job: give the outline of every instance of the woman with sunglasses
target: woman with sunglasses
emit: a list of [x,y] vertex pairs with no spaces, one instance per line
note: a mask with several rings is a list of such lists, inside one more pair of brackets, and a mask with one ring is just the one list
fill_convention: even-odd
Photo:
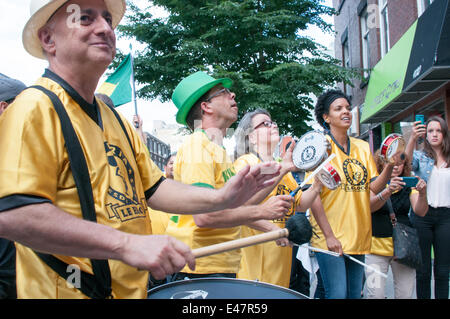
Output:
[[[325,299],[356,299],[361,297],[364,270],[362,266],[343,255],[349,255],[364,263],[364,255],[370,253],[371,241],[371,223],[370,192],[377,194],[382,191],[390,178],[395,163],[388,163],[379,176],[375,164],[368,142],[348,136],[347,132],[352,122],[351,106],[348,98],[341,90],[329,90],[319,97],[315,107],[315,116],[317,121],[327,132],[332,151],[337,156],[330,162],[339,174],[342,181],[340,187],[334,190],[324,189],[321,194],[313,203],[311,223],[318,237],[314,236],[311,240],[311,246],[340,253],[340,258],[324,253],[316,253],[320,273],[325,291]],[[394,156],[398,160],[399,154]]]
[[[406,187],[402,177],[407,176],[411,176],[411,165],[409,159],[405,156],[402,162],[394,167],[389,185],[381,192],[376,195],[371,193],[372,225],[372,238],[371,253],[366,256],[366,263],[375,267],[387,275],[390,266],[393,274],[394,284],[394,297],[397,299],[411,299],[414,288],[416,273],[415,269],[402,264],[398,262],[394,259],[394,253],[392,235],[392,222],[387,202],[388,200],[392,203],[392,207],[395,214],[396,223],[401,223],[411,227],[409,216],[411,208],[414,215],[425,216],[428,210],[428,206],[426,194],[426,182],[420,179],[414,188]],[[367,299],[385,299],[385,293],[386,279],[381,276],[370,269],[365,269],[366,278]],[[375,154],[375,160],[378,172],[381,172],[386,164],[385,160],[380,154],[380,149]]]
[[[441,117],[431,116],[424,125],[419,122],[415,122],[412,134],[405,152],[412,157],[412,168],[415,174],[427,182],[427,197],[429,208],[427,215],[423,217],[412,215],[412,223],[418,231],[423,262],[422,267],[417,270],[416,280],[417,298],[422,299],[431,299],[431,248],[434,252],[434,276],[435,286],[434,291],[436,299],[448,299],[449,291],[450,247],[450,139],[447,123]],[[414,150],[418,138],[424,138],[422,151]]]
[[[245,114],[239,124],[235,133],[235,159],[234,166],[237,172],[247,165],[251,165],[274,160],[273,156],[275,149],[278,145],[280,138],[277,124],[273,122],[268,111],[259,108],[254,111]],[[292,248],[287,239],[275,242],[270,242],[259,245],[243,248],[240,269],[236,278],[261,281],[285,287],[289,287],[292,259]],[[306,192],[298,192],[293,206],[284,218],[270,221],[261,221],[260,226],[253,224],[249,227],[244,226],[241,230],[241,237],[253,236],[264,231],[268,231],[285,227],[285,221],[297,211],[306,211],[319,193],[322,187],[321,182],[317,180]],[[296,169],[292,161],[292,153],[295,143],[291,143],[286,151],[281,163],[281,171],[276,184],[259,192],[256,201],[265,202],[273,196],[282,195],[288,195],[299,186],[290,172]]]

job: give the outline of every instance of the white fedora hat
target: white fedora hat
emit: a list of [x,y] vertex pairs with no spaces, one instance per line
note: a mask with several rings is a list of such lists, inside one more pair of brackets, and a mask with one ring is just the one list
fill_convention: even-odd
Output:
[[[30,12],[31,16],[24,28],[22,35],[22,40],[25,50],[33,56],[41,59],[45,59],[42,49],[38,34],[39,29],[43,27],[57,10],[70,0],[31,0],[30,5]],[[104,0],[105,4],[112,16],[112,24],[114,29],[118,25],[125,13],[126,8],[126,4],[125,0]]]

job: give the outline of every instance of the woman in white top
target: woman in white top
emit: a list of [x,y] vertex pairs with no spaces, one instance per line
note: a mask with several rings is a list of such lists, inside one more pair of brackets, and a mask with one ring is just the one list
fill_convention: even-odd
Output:
[[[429,118],[425,125],[415,122],[413,133],[406,150],[407,155],[413,154],[412,168],[416,175],[427,181],[427,199],[429,206],[428,214],[423,217],[412,214],[411,221],[418,231],[423,261],[423,266],[416,272],[417,294],[418,299],[429,299],[431,295],[431,250],[433,246],[434,256],[435,299],[448,299],[449,289],[450,254],[450,138],[447,123],[440,117],[434,116]],[[424,151],[412,151],[419,137],[424,137]]]

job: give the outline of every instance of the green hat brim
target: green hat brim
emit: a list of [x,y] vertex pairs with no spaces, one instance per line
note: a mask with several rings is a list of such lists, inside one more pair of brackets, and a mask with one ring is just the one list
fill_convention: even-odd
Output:
[[215,86],[221,83],[224,87],[229,88],[232,86],[233,81],[229,78],[221,78],[214,81],[210,82],[199,88],[187,99],[179,109],[176,115],[176,121],[180,124],[187,125],[186,118],[193,105],[207,92]]

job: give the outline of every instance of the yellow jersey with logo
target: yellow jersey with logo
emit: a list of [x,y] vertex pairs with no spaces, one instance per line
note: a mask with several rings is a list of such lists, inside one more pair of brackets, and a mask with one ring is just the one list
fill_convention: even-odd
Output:
[[[97,101],[99,125],[81,108],[79,102],[81,97],[74,91],[69,94],[61,85],[57,76],[50,74],[51,78],[44,76],[37,81],[38,84],[54,92],[62,102],[70,118],[83,150],[89,170],[98,223],[110,226],[120,231],[137,234],[151,234],[151,228],[147,209],[146,194],[162,177],[162,173],[151,160],[145,147],[131,125],[124,118],[123,121],[133,146],[132,150],[120,124],[110,109],[101,102]],[[69,214],[78,218],[82,218],[79,200],[71,169],[58,115],[54,109],[50,100],[44,93],[36,89],[27,89],[18,96],[15,101],[0,118],[0,144],[3,154],[0,158],[0,211],[37,203],[49,202]],[[17,292],[19,298],[87,298],[79,290],[69,285],[50,268],[30,249],[17,243]],[[148,273],[129,266],[117,260],[109,260],[112,280],[112,293],[115,298],[145,298],[148,279]],[[55,255],[58,259],[75,267],[70,270],[76,276],[75,270],[78,269],[92,274],[90,259]],[[77,281],[74,276],[72,282],[76,285]]]
[[[242,248],[242,257],[238,277],[239,279],[256,280],[289,288],[292,259],[292,248],[278,246],[275,241],[265,243]],[[273,196],[282,195],[289,195],[298,185],[291,173],[287,173],[271,192],[263,201],[263,203]],[[255,154],[245,154],[237,159],[233,164],[237,172],[247,165],[254,165],[262,162]],[[285,218],[270,221],[283,229],[288,218],[295,214],[295,208],[300,202],[302,193],[300,190],[295,197],[295,201]],[[241,235],[242,238],[261,234],[262,232],[246,226],[242,226]]]
[[[375,163],[368,143],[357,138],[349,137],[347,154],[342,148],[332,137],[326,136],[331,145],[331,150],[336,156],[330,163],[339,174],[341,179],[341,184],[337,189],[333,190],[324,187],[320,196],[326,216],[335,236],[341,243],[344,253],[351,254],[365,254],[370,253],[372,228],[371,223],[370,198],[370,181],[378,175]],[[321,230],[313,216],[311,216],[311,224],[314,231],[319,237],[313,235],[311,241],[312,246],[327,250],[326,240]]]
[[[204,187],[218,189],[224,186],[225,182],[235,174],[231,160],[227,154],[225,148],[217,144],[210,140],[205,131],[201,130],[197,130],[189,136],[179,149],[174,164],[174,179],[183,183],[193,185],[199,187]],[[240,227],[220,228],[201,228],[196,225],[192,215],[180,215],[178,216],[172,216],[167,227],[166,234],[174,237],[185,243],[193,249],[211,245],[236,239],[240,237]],[[239,249],[227,252],[197,259],[194,273],[201,274],[224,273],[237,273],[241,257]],[[194,272],[186,266],[181,272]]]

